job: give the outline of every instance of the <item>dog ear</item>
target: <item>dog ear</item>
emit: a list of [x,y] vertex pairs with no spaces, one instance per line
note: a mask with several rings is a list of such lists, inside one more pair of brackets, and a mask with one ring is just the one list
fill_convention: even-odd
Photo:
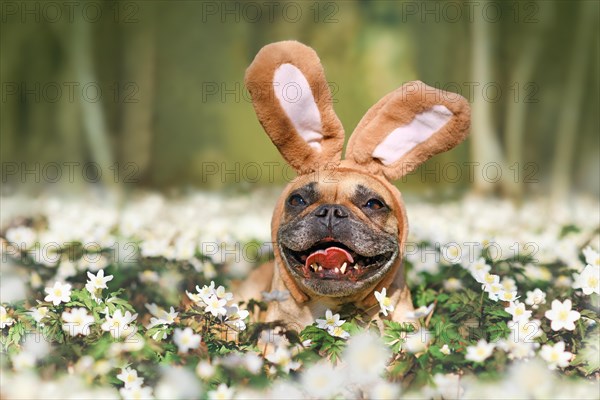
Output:
[[286,161],[300,174],[312,172],[329,163],[336,163],[340,161],[344,138],[343,128],[333,109],[330,91],[319,58],[313,49],[295,41],[284,41],[268,45],[262,48],[246,71],[245,84],[250,93],[256,113],[261,124]]
[[406,84],[383,98],[368,111],[358,124],[349,141],[345,158],[351,163],[374,174],[383,174],[388,180],[395,180],[411,172],[428,159],[437,154],[451,149],[466,138],[470,124],[470,108],[467,100],[458,94],[447,92],[430,87],[418,80]]

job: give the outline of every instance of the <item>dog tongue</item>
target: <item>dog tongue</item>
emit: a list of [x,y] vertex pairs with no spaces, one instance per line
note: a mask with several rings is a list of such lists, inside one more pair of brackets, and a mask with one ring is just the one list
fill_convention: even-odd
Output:
[[338,247],[330,247],[325,249],[316,251],[308,256],[305,263],[306,267],[316,263],[318,265],[326,269],[342,268],[341,267],[345,261],[350,265],[354,262],[353,258],[348,251]]

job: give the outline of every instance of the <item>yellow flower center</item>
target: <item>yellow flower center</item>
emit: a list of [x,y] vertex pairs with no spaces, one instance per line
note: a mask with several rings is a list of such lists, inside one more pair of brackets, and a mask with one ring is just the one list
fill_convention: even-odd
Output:
[[558,319],[561,320],[567,320],[569,313],[567,310],[562,310],[558,312]]
[[521,308],[516,308],[515,311],[515,315],[519,316],[523,314],[524,312],[525,311]]

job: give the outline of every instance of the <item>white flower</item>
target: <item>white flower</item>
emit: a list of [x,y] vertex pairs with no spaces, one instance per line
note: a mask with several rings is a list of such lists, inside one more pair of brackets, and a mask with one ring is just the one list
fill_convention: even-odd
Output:
[[482,273],[482,275],[478,275],[475,277],[478,282],[483,284],[482,288],[484,288],[486,284],[487,285],[497,284],[501,281],[499,276],[494,274],[490,274],[489,272],[484,272],[486,273]]
[[482,280],[483,276],[491,270],[491,266],[486,263],[485,259],[481,257],[470,265],[468,269],[471,274],[478,282],[482,283]]
[[262,297],[265,302],[281,302],[286,301],[289,297],[290,293],[286,290],[278,291],[280,290],[274,290],[270,292],[262,291],[261,293]]
[[14,319],[8,316],[8,312],[4,306],[0,306],[0,328],[3,329],[7,326],[9,326],[13,324],[14,323]]
[[215,372],[215,368],[210,362],[205,360],[202,360],[198,362],[198,363],[195,370],[197,375],[201,378],[205,380],[209,379],[213,376]]
[[[282,400],[286,399],[291,400],[301,399],[306,397],[306,394],[302,393],[297,384],[288,380],[280,379],[275,381],[270,390],[267,397],[273,400],[278,399]],[[261,396],[258,396],[257,399],[261,399]]]
[[15,354],[10,357],[13,365],[13,367],[16,371],[20,371],[31,368],[35,367],[36,362],[36,358],[34,354],[26,351],[22,351],[16,354]]
[[205,306],[205,304],[202,299],[202,297],[200,294],[196,293],[192,293],[186,290],[186,294],[191,301],[200,306]]
[[521,359],[530,358],[535,355],[535,349],[539,347],[539,344],[534,342],[528,341],[519,341],[515,336],[510,336],[506,339],[498,341],[498,347],[508,353],[508,358],[512,360],[517,359]]
[[434,303],[433,303],[428,306],[422,306],[413,311],[409,312],[406,313],[407,318],[412,319],[417,319],[428,316],[432,311],[434,307]]
[[547,268],[532,264],[526,264],[524,267],[524,274],[532,280],[541,281],[550,281],[552,277],[552,274]]
[[385,346],[380,337],[370,332],[366,331],[356,335],[350,340],[342,358],[345,365],[349,366],[349,374],[350,380],[359,384],[365,384],[372,383],[378,380],[380,376],[384,371],[391,354],[390,353],[389,347]]
[[509,307],[505,308],[505,312],[506,311],[513,316],[513,321],[528,321],[532,314],[532,311],[526,309],[524,303],[517,301],[509,303]]
[[463,284],[462,283],[459,279],[452,277],[451,277],[444,280],[443,285],[445,290],[450,292],[459,290],[463,288]]
[[494,301],[498,301],[499,296],[503,291],[503,287],[501,284],[497,283],[492,283],[494,284],[484,284],[484,291],[488,293],[489,300],[490,299]]
[[226,315],[227,311],[225,307],[227,300],[223,299],[219,299],[219,297],[215,294],[213,294],[208,297],[202,299],[206,304],[205,311],[211,313],[213,316]]
[[509,292],[513,292],[517,291],[517,288],[515,280],[511,278],[505,277],[504,277],[501,282],[502,287],[503,285],[504,290]]
[[93,254],[86,254],[79,260],[78,267],[81,271],[87,269],[91,271],[98,271],[107,267],[109,263],[109,261],[106,257],[102,255]]
[[158,325],[170,325],[174,323],[177,316],[178,316],[178,312],[175,312],[175,308],[171,306],[169,312],[157,306],[155,303],[149,304],[146,303],[145,306],[150,312],[153,316],[150,321],[150,323],[145,327],[148,329]]
[[195,255],[196,251],[196,243],[194,239],[186,236],[182,236],[177,239],[174,244],[174,251],[173,258],[177,260],[190,260]]
[[285,347],[287,346],[279,345],[273,353],[269,354],[265,357],[268,361],[279,366],[287,373],[291,370],[297,370],[301,365],[299,362],[293,361],[290,351]]
[[148,270],[143,270],[145,271],[141,272],[138,276],[141,282],[146,283],[155,283],[159,282],[160,277],[158,273],[156,271]]
[[263,358],[255,353],[249,352],[244,355],[242,362],[247,371],[253,374],[258,374],[261,370],[264,363]]
[[573,354],[565,350],[565,341],[559,341],[554,346],[546,345],[542,346],[540,351],[540,355],[543,359],[549,363],[549,369],[555,369],[558,367],[563,368],[569,365],[570,361],[573,356]]
[[[223,286],[219,286],[215,291],[216,296],[220,298],[220,299],[224,299],[227,302],[232,300],[233,298],[233,294],[229,292],[226,292],[225,288]],[[211,282],[211,284],[214,284],[214,282]]]
[[331,328],[340,327],[346,320],[340,320],[340,314],[333,314],[331,310],[327,308],[325,316],[325,319],[316,319],[317,326],[321,329],[329,330]]
[[45,291],[47,295],[44,300],[48,302],[52,302],[55,306],[60,304],[61,302],[65,302],[65,303],[70,301],[71,291],[71,284],[63,284],[57,281],[53,287],[46,287]]
[[167,255],[169,246],[169,241],[166,239],[155,239],[153,238],[142,241],[140,245],[140,250],[142,257],[150,258],[151,257],[159,257]]
[[498,299],[502,301],[513,302],[517,299],[519,298],[516,291],[507,291],[503,290],[498,294]]
[[388,316],[388,311],[393,313],[394,309],[394,305],[391,302],[391,298],[387,297],[386,294],[387,289],[383,287],[381,292],[375,291],[374,294],[380,306],[380,312],[384,314],[384,316]]
[[226,307],[226,324],[231,327],[238,330],[242,331],[246,329],[246,325],[244,321],[249,315],[248,311],[244,309],[240,309],[237,304],[233,304],[232,306]]
[[457,374],[442,374],[438,373],[434,375],[433,380],[436,388],[428,388],[431,392],[429,397],[436,399],[442,398],[445,399],[461,399],[464,392],[464,388],[460,384],[461,377]]
[[197,284],[196,289],[198,293],[198,294],[201,298],[208,297],[211,295],[216,294],[214,281],[211,281],[211,282],[210,286],[204,285],[201,289]]
[[396,383],[388,382],[384,380],[380,380],[375,384],[370,387],[368,392],[369,394],[369,398],[373,399],[384,400],[395,400],[400,398],[400,384]]
[[[122,350],[125,351],[132,352],[139,351],[143,349],[145,343],[145,339],[142,335],[138,333],[128,334],[122,344]],[[116,342],[112,344],[119,344]]]
[[66,280],[67,278],[75,276],[77,273],[77,267],[75,263],[67,259],[63,259],[60,263],[58,267],[56,277],[60,280]]
[[89,292],[92,299],[98,303],[98,304],[102,302],[101,294],[103,289],[99,289],[95,287],[94,286],[91,282],[87,282],[85,286],[85,289]]
[[571,287],[573,282],[571,278],[562,274],[555,279],[555,286],[561,288],[566,288]]
[[189,369],[182,366],[176,366],[171,365],[167,366],[161,366],[161,379],[155,384],[154,389],[155,397],[158,399],[185,400],[200,399],[204,398],[201,394],[201,385],[197,378]]
[[404,341],[402,344],[402,348],[410,353],[419,353],[425,351],[431,340],[431,333],[427,330],[423,329],[419,329],[411,333],[407,333]]
[[67,332],[70,336],[74,336],[81,335],[85,336],[89,335],[90,331],[90,325],[93,325],[95,322],[94,317],[88,314],[87,310],[84,308],[74,308],[69,312],[63,312],[61,318],[65,322],[62,326],[63,330]]
[[106,321],[101,325],[101,329],[110,333],[115,339],[130,333],[130,328],[128,325],[136,319],[138,314],[132,314],[127,310],[124,315],[121,310],[117,308],[112,316],[108,315],[108,310],[106,310]]
[[592,264],[586,266],[580,274],[576,276],[575,282],[573,284],[573,288],[577,289],[581,288],[584,294],[587,295],[594,293],[600,294],[600,265],[590,265]]
[[491,356],[495,347],[495,344],[489,343],[484,339],[480,339],[476,346],[467,346],[467,353],[465,357],[467,360],[475,362],[482,362],[486,359]]
[[445,344],[440,348],[440,352],[445,355],[449,355],[453,352],[452,351],[447,344]]
[[41,326],[45,325],[40,321],[48,314],[49,310],[48,307],[39,306],[37,307],[33,307],[28,310],[30,312],[31,316],[36,322]]
[[208,394],[208,399],[211,400],[229,400],[233,399],[234,393],[234,389],[230,388],[226,385],[226,384],[222,383],[217,387],[217,390],[209,391]]
[[528,291],[526,294],[527,296],[525,302],[528,305],[532,306],[533,309],[538,309],[540,304],[545,304],[546,302],[546,293],[541,290],[542,289],[536,288],[532,291]]
[[87,283],[91,284],[92,287],[96,289],[103,289],[107,288],[107,282],[111,281],[112,280],[114,276],[112,275],[104,276],[104,271],[105,270],[101,269],[96,273],[98,274],[95,275],[88,271],[87,275],[89,279]]
[[14,245],[21,251],[24,251],[30,248],[35,244],[36,238],[36,234],[34,230],[28,227],[22,226],[18,226],[8,229],[6,232],[6,239]]
[[561,303],[559,300],[553,300],[551,310],[547,310],[545,313],[545,317],[552,321],[551,326],[552,330],[557,331],[561,329],[574,330],[575,326],[574,322],[580,318],[580,313],[571,309],[572,305],[570,298]]
[[541,328],[541,321],[536,319],[532,320],[526,321],[509,321],[507,324],[511,331],[511,340],[516,342],[518,341],[522,342],[533,343],[533,339],[537,338],[541,336],[543,332]]
[[121,373],[115,376],[125,384],[125,389],[137,388],[141,387],[144,381],[144,378],[138,376],[137,370],[128,367],[127,368],[121,369]]
[[440,249],[440,253],[444,262],[449,265],[456,264],[460,264],[463,258],[467,254],[463,254],[463,251],[458,243],[451,243],[446,245],[445,245]]
[[36,272],[32,272],[31,274],[30,283],[31,287],[36,289],[42,286],[43,282],[43,281],[40,275]]
[[587,264],[598,267],[600,267],[600,254],[589,246],[588,246],[582,250]]
[[122,388],[119,391],[124,400],[134,400],[149,399],[153,399],[152,391],[152,387],[148,387],[138,386],[140,387]]
[[179,328],[175,329],[173,337],[174,342],[178,347],[178,351],[182,353],[187,353],[191,349],[195,349],[199,347],[201,341],[201,337],[199,334],[195,334],[191,327],[187,327],[183,330]]
[[312,397],[320,399],[333,397],[343,389],[345,377],[343,373],[337,370],[328,362],[320,362],[309,367],[302,375],[301,380],[303,389]]
[[344,339],[348,339],[351,335],[340,326],[335,326],[337,327],[329,327],[328,326],[327,331],[331,336],[338,337]]

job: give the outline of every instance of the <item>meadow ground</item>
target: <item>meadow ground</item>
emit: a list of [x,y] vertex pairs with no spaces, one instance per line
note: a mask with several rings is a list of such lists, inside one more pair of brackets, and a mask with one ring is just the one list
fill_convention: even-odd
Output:
[[[2,199],[2,228],[1,309],[2,349],[0,393],[2,398],[348,398],[598,398],[600,366],[599,302],[600,282],[599,230],[600,206],[597,199],[575,198],[567,204],[555,205],[544,199],[531,199],[518,206],[508,201],[471,197],[436,203],[416,198],[406,201],[411,231],[404,258],[416,311],[411,317],[420,324],[386,323],[383,333],[351,306],[329,313],[298,333],[281,325],[252,323],[256,313],[271,301],[285,301],[288,292],[268,293],[247,304],[234,304],[235,281],[243,278],[255,266],[271,257],[269,224],[276,191],[219,194],[196,191],[172,198],[140,192],[117,207],[113,198],[96,194],[72,199],[11,197]],[[384,292],[377,295],[382,314],[387,312]]]

